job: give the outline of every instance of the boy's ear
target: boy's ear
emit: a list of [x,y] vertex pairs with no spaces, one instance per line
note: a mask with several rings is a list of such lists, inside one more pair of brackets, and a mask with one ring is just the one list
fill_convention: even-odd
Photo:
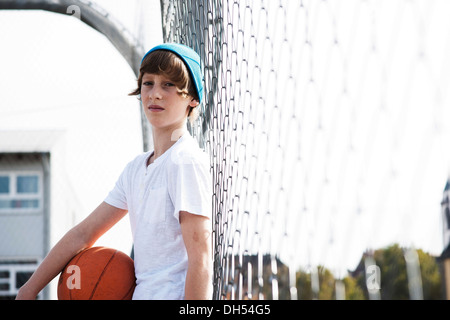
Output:
[[195,99],[192,99],[190,102],[189,106],[192,107],[197,107],[199,105],[199,101]]

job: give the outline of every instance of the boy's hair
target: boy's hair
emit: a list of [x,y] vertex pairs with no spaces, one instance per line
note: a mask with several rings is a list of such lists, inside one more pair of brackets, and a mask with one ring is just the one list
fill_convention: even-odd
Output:
[[[142,84],[142,80],[145,73],[163,75],[172,81],[178,89],[179,93],[184,96],[192,96],[195,100],[200,101],[189,71],[185,64],[175,53],[164,50],[156,50],[151,52],[142,60],[138,79],[137,80],[137,88],[128,95],[133,95],[140,96]],[[199,114],[198,107],[191,107],[188,116],[191,122],[195,121]]]

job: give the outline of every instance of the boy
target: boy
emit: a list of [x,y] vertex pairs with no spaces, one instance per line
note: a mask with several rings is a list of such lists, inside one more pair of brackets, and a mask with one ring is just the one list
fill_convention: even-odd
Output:
[[64,267],[71,258],[82,250],[91,247],[97,239],[129,212],[134,244],[134,256],[136,279],[136,286],[133,299],[211,299],[212,260],[211,255],[211,180],[207,158],[187,131],[186,120],[195,116],[203,95],[202,74],[199,57],[191,48],[178,44],[164,44],[151,49],[142,59],[137,89],[129,95],[138,95],[146,116],[152,127],[154,150],[140,155],[128,164],[104,201],[85,219],[66,234],[49,253],[29,280],[19,291],[16,299],[35,299],[37,295]]

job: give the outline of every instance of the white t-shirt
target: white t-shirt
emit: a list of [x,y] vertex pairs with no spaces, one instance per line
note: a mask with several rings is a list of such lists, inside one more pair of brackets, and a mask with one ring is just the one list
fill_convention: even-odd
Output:
[[209,159],[189,133],[185,133],[174,145],[147,167],[147,161],[153,152],[148,152],[138,156],[126,166],[113,189],[106,198],[105,202],[118,208],[128,210],[134,244],[134,258],[136,278],[136,288],[132,299],[165,300],[173,300],[184,299],[186,273],[188,260],[179,222],[179,212],[183,211],[211,218],[212,206],[212,191]]

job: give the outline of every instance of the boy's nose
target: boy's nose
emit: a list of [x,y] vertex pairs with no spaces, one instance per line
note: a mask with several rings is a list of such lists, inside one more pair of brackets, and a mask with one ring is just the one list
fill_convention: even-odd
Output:
[[161,90],[159,87],[155,86],[149,91],[148,96],[148,97],[154,100],[159,99],[159,101],[162,97]]

